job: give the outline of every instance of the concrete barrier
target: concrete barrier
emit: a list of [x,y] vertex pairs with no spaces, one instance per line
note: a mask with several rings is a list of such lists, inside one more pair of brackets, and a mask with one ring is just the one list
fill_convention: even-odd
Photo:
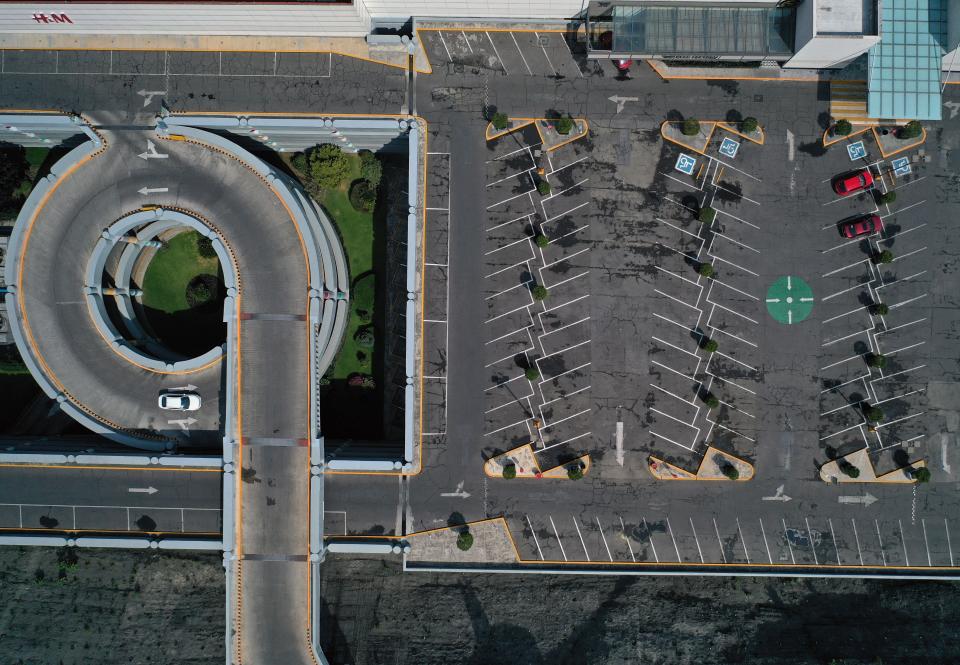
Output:
[[222,511],[221,516],[222,522],[221,529],[223,541],[223,548],[225,552],[232,552],[235,548],[235,503],[236,483],[239,475],[232,471],[226,471],[223,475],[222,490]]
[[313,475],[310,480],[310,514],[316,518],[311,520],[310,525],[310,550],[311,554],[320,554],[323,544],[323,534],[322,530],[323,520],[323,477],[320,475]]
[[54,536],[26,535],[0,535],[0,546],[32,546],[55,547],[63,547],[67,545],[67,538]]
[[175,538],[164,538],[157,541],[159,549],[164,550],[182,550],[205,551],[219,551],[223,549],[223,543],[218,540],[185,539]]
[[357,460],[333,459],[326,463],[327,470],[336,471],[363,471],[386,472],[394,472],[398,470],[396,465],[393,461],[377,460]]
[[[103,548],[130,549],[150,549],[152,545],[152,541],[146,538],[140,537],[117,538],[119,537],[105,538],[81,537],[75,539],[76,547]],[[153,545],[154,549],[159,545]]]
[[326,550],[331,553],[370,554],[388,554],[395,553],[393,545],[386,543],[374,543],[352,542],[337,540],[326,543]]
[[0,453],[0,463],[9,464],[27,464],[50,465],[65,465],[67,462],[67,455],[61,454],[21,453]]
[[100,465],[135,466],[150,467],[152,457],[147,456],[129,455],[96,455],[80,454],[82,455],[70,456],[74,458],[76,464],[83,465]]
[[218,456],[188,456],[172,455],[170,456],[161,456],[158,462],[160,466],[173,467],[196,468],[221,468],[224,462],[223,458]]

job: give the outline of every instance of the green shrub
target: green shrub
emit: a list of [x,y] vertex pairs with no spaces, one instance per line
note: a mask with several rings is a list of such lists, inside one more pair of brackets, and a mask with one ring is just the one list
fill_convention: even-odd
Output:
[[539,180],[536,186],[538,193],[544,196],[549,195],[551,191],[551,187],[550,183],[546,180]]
[[507,114],[501,112],[497,112],[493,114],[491,119],[491,123],[496,130],[502,130],[507,128],[509,122],[509,118]]
[[871,306],[871,312],[875,315],[883,316],[887,315],[889,311],[889,307],[884,303],[876,303]]
[[364,179],[360,179],[352,182],[349,192],[349,200],[354,209],[360,212],[371,213],[375,207],[377,199],[377,191],[370,181]]
[[215,276],[203,274],[192,278],[186,288],[185,298],[189,307],[197,307],[208,303],[212,301],[216,295],[217,291],[217,281]]
[[511,463],[503,466],[502,473],[502,477],[505,479],[512,479],[516,477],[516,465]]
[[879,407],[873,406],[866,406],[863,410],[863,414],[869,421],[878,422],[884,419],[884,415],[883,411]]
[[567,136],[574,127],[574,120],[566,115],[565,117],[560,117],[554,120],[554,127],[559,134]]
[[303,152],[299,152],[292,155],[291,162],[292,166],[303,175],[309,175],[309,164],[307,155]]
[[382,178],[383,169],[382,164],[375,154],[368,150],[363,150],[359,152],[361,178],[368,181],[375,190],[377,188]]
[[841,119],[836,122],[833,128],[833,134],[840,136],[847,136],[852,132],[853,128],[851,123],[845,119]]
[[214,248],[212,238],[198,234],[197,241],[197,251],[200,256],[206,258],[215,258],[218,257]]
[[461,551],[465,551],[470,550],[474,543],[474,538],[472,534],[467,531],[463,531],[458,535],[457,540],[457,546]]
[[926,483],[930,481],[931,477],[931,473],[927,467],[919,467],[917,468],[913,468],[909,473],[912,479],[918,483]]
[[893,253],[889,250],[884,250],[874,255],[875,262],[883,264],[888,264],[892,262],[893,258]]
[[538,247],[544,248],[549,245],[549,239],[543,234],[537,234],[535,238],[535,242]]
[[703,263],[699,265],[697,270],[700,275],[708,278],[712,278],[715,274],[714,267],[709,263]]
[[365,327],[360,329],[355,333],[354,338],[358,345],[364,348],[373,348],[375,345],[375,336],[371,327]]
[[741,131],[748,134],[755,132],[759,128],[759,124],[756,118],[752,117],[747,117],[741,122],[740,127]]
[[681,132],[686,136],[694,136],[700,134],[700,124],[698,120],[691,118],[689,118],[682,121],[681,128]]
[[532,381],[539,379],[541,375],[539,371],[535,365],[531,365],[525,369],[524,373],[527,380]]
[[914,120],[907,122],[902,128],[900,128],[897,134],[898,138],[905,139],[910,139],[919,137],[923,132],[921,122]]
[[710,393],[704,400],[704,402],[709,409],[713,409],[718,407],[720,403],[718,398]]
[[708,225],[712,224],[716,217],[717,213],[715,209],[709,206],[700,209],[698,216],[699,221],[703,223]]
[[844,474],[851,478],[858,478],[860,474],[860,470],[855,466],[846,460],[842,460],[838,462],[839,470]]
[[542,285],[535,285],[531,291],[532,295],[535,300],[540,301],[546,299],[549,294],[548,289]]
[[337,145],[325,143],[310,152],[310,172],[315,183],[322,189],[332,189],[338,187],[349,174],[350,166],[348,158]]
[[578,462],[571,465],[567,468],[567,475],[570,480],[578,480],[583,478],[583,466]]
[[897,196],[895,191],[888,191],[878,196],[878,201],[880,205],[889,204],[895,202]]
[[739,479],[739,471],[732,463],[726,462],[721,465],[721,471],[725,477],[726,477],[730,480],[735,481]]
[[710,353],[716,352],[718,348],[718,344],[716,340],[711,339],[707,339],[703,344],[703,349]]
[[886,364],[886,357],[881,354],[873,354],[869,354],[867,359],[867,363],[870,367],[882,369]]

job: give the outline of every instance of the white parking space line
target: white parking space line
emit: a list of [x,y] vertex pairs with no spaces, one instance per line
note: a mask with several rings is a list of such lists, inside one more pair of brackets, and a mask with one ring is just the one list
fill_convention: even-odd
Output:
[[511,336],[515,334],[528,329],[534,325],[532,323],[507,333],[485,343],[485,346],[496,342]]
[[587,561],[592,561],[588,552],[581,532],[579,528],[578,521],[575,517],[571,517],[573,521],[579,537],[585,553]]
[[502,250],[524,242],[530,243],[530,238],[524,237],[490,251],[486,252],[484,256],[489,256],[498,252]]
[[758,297],[754,296],[739,289],[718,279],[712,279],[713,283],[719,285],[736,292],[746,297],[758,302],[761,300]]
[[592,409],[588,408],[579,412],[550,423],[544,425],[540,428],[542,432],[543,431],[560,424],[564,422],[585,414],[589,413]]
[[842,314],[837,315],[829,318],[822,321],[822,324],[827,324],[855,313],[861,312],[865,310],[867,306],[863,306],[851,310]]
[[485,232],[488,233],[505,226],[511,225],[522,220],[529,220],[533,213],[529,213],[522,216],[512,220],[498,224],[492,227],[485,229]]
[[475,52],[474,51],[466,34],[465,31],[461,30],[461,34],[467,46],[471,53],[471,54]]
[[565,394],[550,400],[541,403],[538,407],[542,410],[545,407],[556,402],[568,399],[578,394],[588,390],[592,387],[589,385],[566,394]]
[[736,521],[737,527],[741,543],[743,547],[746,559],[749,565],[751,561],[749,554],[739,521],[739,519],[737,516]]
[[437,31],[436,33],[439,37],[443,45],[449,60],[452,64],[454,61],[447,45],[443,37],[443,31]]
[[767,554],[768,554],[768,560],[769,564],[773,564],[771,553],[767,540],[763,523],[761,518],[759,518],[761,529],[762,536]]
[[749,341],[737,335],[716,327],[708,323],[707,327],[712,330],[737,340],[754,348],[758,348],[757,344]]
[[631,545],[629,536],[627,535],[625,529],[625,525],[622,516],[618,516],[621,524],[621,532],[623,540],[625,541],[628,547],[630,554],[632,562],[636,563],[635,555]]
[[792,563],[796,566],[796,561],[790,540],[788,535],[786,526],[785,519],[782,518],[782,524],[784,531],[784,537],[787,543]]
[[946,532],[947,540],[951,568],[954,566],[954,559],[950,537],[949,525],[946,518],[944,518],[944,524]]
[[536,189],[532,189],[522,193],[512,196],[508,198],[487,206],[486,210],[490,210],[496,207],[514,200],[525,196],[529,197]]
[[484,276],[484,279],[488,279],[499,274],[518,267],[523,265],[527,265],[529,269],[529,263],[531,260],[535,260],[535,257],[532,257],[503,268],[497,270],[491,273]]
[[746,363],[724,353],[719,351],[713,353],[720,356],[738,364],[754,372],[759,372],[759,369],[751,366]]
[[534,171],[536,167],[531,167],[531,168],[520,171],[486,184],[487,188],[501,183],[516,178],[520,177],[524,175],[528,175],[532,171]]
[[509,33],[520,55],[525,67],[528,72],[528,75],[532,75],[532,71],[529,66],[528,62],[526,60],[522,50],[519,45],[513,32],[509,32]]
[[527,521],[535,542],[540,559],[543,561],[544,557],[541,549],[534,529],[528,515],[524,515]]
[[534,451],[536,453],[541,453],[556,447],[568,444],[576,440],[589,436],[593,433],[588,431],[565,440],[550,445]]
[[656,562],[659,563],[660,562],[655,545],[652,538],[652,534],[646,522],[644,516],[641,519],[644,529],[644,531],[647,535],[650,542],[652,552],[653,552]]
[[589,205],[589,201],[577,205],[575,207],[546,219],[545,224],[549,223],[564,216],[574,212],[579,209]]
[[484,436],[490,436],[497,433],[516,426],[526,423],[529,418],[517,421],[509,425],[500,428],[491,432],[485,433]]
[[906,566],[910,567],[910,562],[908,554],[906,547],[906,543],[904,534],[902,526],[902,521],[898,518],[898,523],[901,536],[901,543],[905,559]]
[[921,519],[921,523],[928,562],[928,566],[932,566],[932,562],[931,555],[929,547],[927,533],[925,523],[925,519]]
[[605,546],[609,559],[612,563],[613,559],[612,554],[608,544],[603,533],[603,529],[598,516],[595,516],[596,521],[599,529],[600,529],[600,534]]
[[816,552],[815,542],[812,536],[812,531],[810,527],[809,521],[807,517],[805,517],[805,522],[807,529],[809,541],[811,546],[811,550],[813,554],[815,561],[815,565],[819,565],[819,563]]
[[553,72],[554,77],[557,77],[557,72],[550,59],[547,53],[541,37],[539,33],[535,32],[536,37],[539,44],[550,67]]
[[549,263],[545,263],[542,267],[538,267],[538,271],[544,270],[560,263],[574,258],[579,255],[589,251],[592,248],[586,247],[582,249],[570,254],[563,256],[556,260]]
[[864,564],[860,542],[856,526],[855,519],[851,518],[851,522],[853,527],[853,531],[855,536],[855,542],[856,542],[859,561],[861,566],[865,565]]
[[[688,518],[695,541],[701,563],[705,563],[705,561],[693,521],[692,518]],[[722,551],[722,542],[721,544],[721,553]]]
[[558,532],[551,514],[549,518],[551,525],[553,529],[562,553],[565,563],[568,559]]
[[682,562],[682,558],[679,552],[678,546],[673,533],[669,518],[665,518],[671,538],[676,554],[677,558],[677,562]]
[[854,290],[861,289],[869,285],[872,280],[870,279],[860,282],[851,287],[842,290],[828,295],[823,297],[820,301],[826,301]]
[[[548,331],[545,330],[542,334],[539,335],[540,339],[561,331],[565,330],[571,327],[587,321],[592,318],[588,316],[577,321],[567,324],[555,329]],[[541,328],[542,326],[542,319],[541,321]]]
[[715,307],[737,316],[755,325],[759,325],[758,321],[741,313],[727,307],[719,303],[714,302],[708,298],[707,301],[711,303]]
[[870,267],[869,259],[867,258],[862,259],[837,269],[831,271],[822,275],[822,277],[826,278],[853,267],[860,266],[865,264]]
[[501,65],[505,73],[505,74],[509,75],[509,72],[497,49],[495,44],[490,36],[489,32],[484,31],[493,49],[495,54]]
[[875,519],[874,521],[879,544],[882,561],[883,566],[886,567],[887,565],[880,531],[878,521]]
[[485,300],[492,300],[492,299],[519,288],[528,287],[533,284],[533,280],[524,280],[518,284],[509,288],[489,296],[485,296]]

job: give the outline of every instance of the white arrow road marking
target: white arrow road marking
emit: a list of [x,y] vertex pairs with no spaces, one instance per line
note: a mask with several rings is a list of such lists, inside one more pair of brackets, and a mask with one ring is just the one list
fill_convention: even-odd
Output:
[[189,426],[194,424],[198,421],[194,418],[190,417],[185,419],[168,420],[168,424],[173,425],[178,425],[183,431],[187,432],[188,437],[190,433]]
[[622,112],[624,108],[626,103],[631,101],[635,102],[639,101],[638,97],[627,97],[614,95],[608,98],[611,101],[617,104],[617,108],[616,113],[618,114]]
[[795,158],[795,137],[792,131],[788,130],[786,132],[786,137],[788,149],[788,161],[793,162]]
[[152,101],[154,96],[162,96],[166,94],[166,91],[148,91],[143,89],[138,91],[137,90],[137,94],[144,97],[143,107],[148,106]]
[[157,152],[156,147],[152,141],[147,140],[147,148],[145,152],[139,154],[138,157],[145,160],[152,159],[166,159],[170,155],[162,154]]
[[868,493],[863,496],[838,496],[838,503],[849,504],[861,504],[865,506],[868,506],[877,501],[878,498]]
[[451,497],[468,498],[471,494],[463,490],[464,481],[460,481],[457,485],[456,491],[448,493],[441,493],[440,497]]
[[169,188],[164,187],[160,188],[153,188],[143,187],[138,190],[138,193],[145,196],[149,194],[156,193],[165,193],[169,191]]
[[949,463],[947,458],[948,446],[948,435],[942,432],[941,437],[941,445],[942,463],[942,467],[943,471],[949,474],[951,473],[951,467]]
[[146,488],[128,488],[128,492],[133,493],[143,493],[152,495],[158,492],[157,488],[151,486]]
[[774,496],[768,496],[762,497],[762,500],[767,501],[779,501],[786,502],[791,500],[792,498],[784,494],[784,485],[781,485],[777,488]]
[[950,102],[944,102],[944,106],[950,110],[950,119],[954,119],[957,115],[960,110],[960,103],[956,102],[948,101]]
[[624,465],[625,455],[623,448],[623,439],[624,429],[622,420],[616,423],[616,461],[621,467]]

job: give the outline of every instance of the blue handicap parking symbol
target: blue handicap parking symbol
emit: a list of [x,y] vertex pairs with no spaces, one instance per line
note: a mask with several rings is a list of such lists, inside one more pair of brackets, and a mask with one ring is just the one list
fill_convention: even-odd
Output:
[[847,150],[851,161],[854,161],[865,158],[867,155],[863,140],[847,145]]
[[681,153],[678,158],[675,167],[676,170],[688,175],[692,175],[697,162],[695,158],[687,154]]
[[891,163],[894,169],[894,174],[897,176],[903,176],[912,173],[912,168],[907,157],[902,157],[892,160]]
[[719,148],[719,153],[732,159],[735,158],[741,143],[725,136]]

